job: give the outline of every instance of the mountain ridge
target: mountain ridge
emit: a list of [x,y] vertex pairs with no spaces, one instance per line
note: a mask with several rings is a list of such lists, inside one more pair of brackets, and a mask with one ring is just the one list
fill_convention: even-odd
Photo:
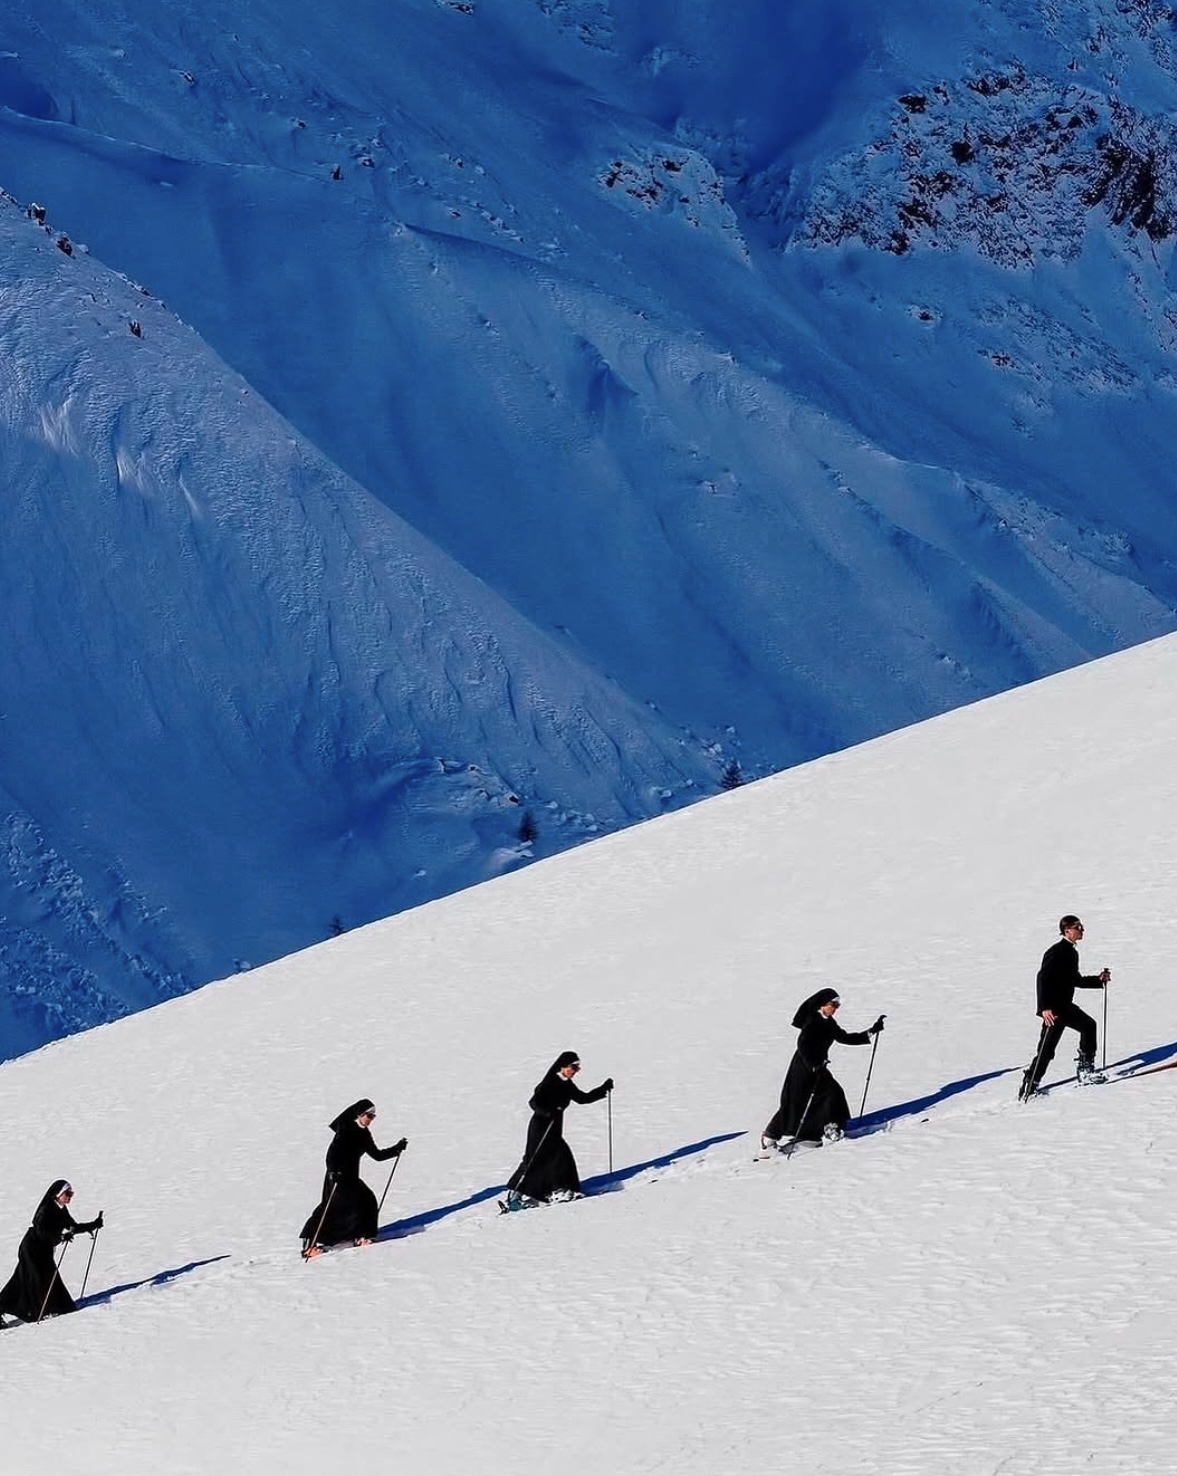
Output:
[[[1088,3],[1069,12],[958,0],[930,28],[919,6],[803,8],[754,0],[733,20],[716,4],[404,4],[392,19],[364,0],[333,8],[203,5],[176,14],[123,0],[41,9],[17,0],[0,62],[0,126],[9,199],[46,212],[39,245],[79,276],[102,267],[131,284],[107,317],[79,296],[36,341],[6,318],[5,351],[63,357],[44,385],[86,363],[101,381],[136,363],[187,389],[202,345],[224,365],[223,395],[273,407],[273,457],[223,437],[260,491],[206,567],[198,624],[168,627],[206,676],[188,683],[159,637],[157,576],[189,547],[179,519],[151,553],[150,509],[201,505],[186,450],[154,464],[145,446],[197,447],[215,422],[188,392],[125,405],[117,419],[145,443],[118,449],[114,482],[141,498],[144,520],[99,543],[112,568],[92,569],[84,519],[23,563],[9,588],[102,589],[77,626],[93,626],[103,685],[130,704],[132,732],[160,729],[155,690],[174,692],[163,722],[191,777],[180,787],[166,777],[165,742],[94,745],[65,636],[38,676],[49,697],[36,739],[0,744],[11,824],[81,878],[89,911],[113,952],[102,968],[10,880],[0,911],[55,968],[10,961],[5,982],[24,1012],[75,965],[78,995],[139,1000],[138,958],[165,991],[242,967],[712,792],[1171,630],[1177,622],[1177,518],[1167,492],[1174,387],[1162,160],[1153,212],[1133,231],[1139,199],[1112,200],[1145,145],[1131,129],[1119,174],[1099,138],[1116,109],[1163,122],[1173,73],[1165,8]],[[110,426],[71,425],[50,397],[9,407],[8,445],[48,447],[39,477],[109,465]],[[407,543],[438,580],[412,609],[371,594]],[[47,754],[106,796],[95,838],[77,831]],[[1036,220],[1049,253],[1002,255],[1001,221]],[[355,516],[297,510],[309,478],[337,487]],[[249,739],[249,795],[210,802]],[[1098,117],[1071,131],[1056,108],[1079,87]],[[283,617],[298,610],[306,633],[315,660],[282,648]],[[19,304],[30,258],[13,247],[0,290]],[[10,724],[26,712],[24,677],[0,686]],[[1006,215],[977,215],[998,174],[1009,198]],[[46,1023],[7,1039],[12,1052],[56,1032]],[[226,879],[219,856],[259,857]],[[163,332],[162,302],[191,328]],[[906,219],[907,250],[881,250]],[[292,786],[267,799],[269,766]],[[102,1016],[88,1003],[70,1028]]]

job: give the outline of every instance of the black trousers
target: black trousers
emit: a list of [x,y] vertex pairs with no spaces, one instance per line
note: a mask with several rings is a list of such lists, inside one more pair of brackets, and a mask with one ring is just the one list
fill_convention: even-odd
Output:
[[1079,1032],[1079,1054],[1093,1062],[1097,1044],[1097,1027],[1094,1019],[1072,1002],[1064,1011],[1056,1012],[1054,1025],[1043,1023],[1035,1058],[1027,1074],[1030,1084],[1035,1085],[1041,1080],[1054,1056],[1055,1052],[1064,1030],[1070,1028]]

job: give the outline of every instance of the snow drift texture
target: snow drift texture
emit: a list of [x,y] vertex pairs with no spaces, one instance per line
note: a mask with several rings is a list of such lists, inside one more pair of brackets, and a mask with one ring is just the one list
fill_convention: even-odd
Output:
[[1174,628],[1177,519],[1167,481],[1175,396],[1168,286],[1176,205],[1174,17],[1151,0],[1092,0],[1063,9],[1027,3],[879,4],[696,0],[418,0],[149,7],[127,0],[14,1],[0,31],[0,423],[6,659],[0,667],[0,1043],[9,1054],[715,790],[726,768],[760,774]]

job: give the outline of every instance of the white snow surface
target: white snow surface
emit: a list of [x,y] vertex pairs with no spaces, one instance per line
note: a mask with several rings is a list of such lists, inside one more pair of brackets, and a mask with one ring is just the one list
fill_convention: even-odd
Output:
[[[87,1306],[76,1315],[0,1336],[6,1474],[62,1465],[79,1476],[356,1472],[494,1476],[561,1465],[608,1473],[783,1471],[801,1476],[1060,1476],[1174,1472],[1170,1403],[1174,1342],[1171,1205],[1177,1173],[1172,1073],[1075,1090],[1065,1044],[1049,1077],[1061,1085],[1027,1108],[1014,1099],[1035,1035],[1033,974],[1064,910],[1084,916],[1083,971],[1110,965],[1108,1058],[1117,1072],[1177,1057],[1172,909],[1177,793],[1177,641],[1168,637],[764,780],[36,1052],[0,1068],[2,1232],[12,1251],[40,1194],[56,1175],[72,1178],[79,1219],[105,1208]],[[787,1161],[752,1161],[793,1046],[790,1015],[807,992],[830,982],[841,990],[846,1029],[887,1013],[866,1114],[883,1130]],[[562,1048],[582,1053],[585,1086],[613,1074],[616,1193],[502,1218],[491,1195],[518,1159],[531,1087]],[[377,1141],[409,1136],[375,1246],[300,1262],[296,1232],[317,1198],[329,1118],[361,1093],[378,1101]],[[607,1170],[606,1108],[570,1108],[567,1129],[586,1179]],[[870,1052],[838,1047],[832,1064],[857,1109]],[[77,1292],[85,1241],[68,1251],[63,1276]]]

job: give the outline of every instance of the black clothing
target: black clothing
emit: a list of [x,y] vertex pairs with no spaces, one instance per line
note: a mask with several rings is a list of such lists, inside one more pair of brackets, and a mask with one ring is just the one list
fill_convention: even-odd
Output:
[[67,1208],[57,1203],[57,1196],[65,1185],[65,1181],[56,1181],[46,1192],[34,1212],[32,1223],[20,1242],[16,1269],[8,1282],[0,1291],[0,1313],[16,1317],[27,1322],[36,1322],[42,1316],[58,1315],[75,1311],[76,1305],[57,1272],[56,1247],[76,1234],[100,1228],[101,1219],[81,1224],[75,1221]]
[[523,1160],[508,1181],[508,1189],[546,1202],[556,1192],[580,1193],[580,1182],[575,1158],[563,1137],[563,1113],[571,1101],[586,1104],[601,1100],[612,1087],[611,1078],[589,1092],[582,1092],[573,1081],[559,1076],[559,1070],[578,1061],[576,1053],[566,1052],[559,1056],[535,1090],[529,1103],[533,1115],[529,1123]]
[[396,1156],[400,1150],[398,1144],[382,1150],[376,1147],[370,1131],[352,1118],[335,1127],[335,1135],[327,1151],[325,1161],[328,1174],[338,1180],[355,1179],[359,1177],[360,1165],[364,1156],[368,1156],[380,1163]]
[[346,1122],[355,1121],[358,1117],[375,1111],[374,1103],[369,1099],[365,1098],[358,1100],[343,1110],[329,1125],[331,1132],[337,1132]]
[[801,1029],[820,1009],[824,1005],[839,999],[837,991],[832,988],[826,987],[816,992],[805,1000],[798,1008],[791,1023],[794,1029]]
[[1036,1087],[1053,1059],[1058,1044],[1065,1029],[1070,1028],[1079,1031],[1079,1056],[1090,1064],[1094,1062],[1097,1040],[1097,1029],[1095,1020],[1073,1003],[1057,1011],[1054,1025],[1042,1024],[1034,1062],[1026,1073],[1023,1090],[1027,1087]]
[[370,1101],[363,1099],[339,1115],[330,1125],[336,1133],[326,1153],[326,1171],[321,1200],[304,1225],[300,1235],[305,1244],[329,1245],[362,1239],[374,1239],[377,1233],[378,1202],[373,1192],[360,1176],[360,1165],[364,1155],[381,1162],[397,1156],[402,1149],[400,1142],[384,1150],[377,1149],[369,1130],[355,1120],[359,1113],[372,1106]]
[[1056,1017],[1053,1025],[1042,1024],[1035,1056],[1024,1076],[1022,1090],[1023,1095],[1037,1087],[1052,1060],[1064,1030],[1070,1028],[1079,1032],[1079,1056],[1093,1064],[1097,1043],[1097,1029],[1095,1021],[1074,1003],[1075,988],[1103,988],[1103,983],[1099,976],[1080,976],[1078,952],[1074,944],[1064,937],[1045,950],[1036,981],[1038,1015],[1050,1010]]
[[1102,988],[1103,984],[1099,976],[1080,976],[1077,947],[1066,938],[1061,938],[1044,953],[1037,977],[1037,1014],[1049,1010],[1057,1014],[1069,1008],[1073,1004],[1075,988]]
[[845,1032],[832,1017],[821,1015],[813,1001],[827,1002],[837,997],[835,991],[822,991],[803,1004],[794,1018],[794,1025],[802,1021],[797,1046],[782,1087],[779,1108],[764,1130],[765,1136],[777,1140],[788,1137],[806,1140],[819,1140],[827,1123],[844,1129],[851,1115],[844,1091],[828,1069],[827,1058],[833,1042],[851,1045],[870,1044],[870,1032]]

